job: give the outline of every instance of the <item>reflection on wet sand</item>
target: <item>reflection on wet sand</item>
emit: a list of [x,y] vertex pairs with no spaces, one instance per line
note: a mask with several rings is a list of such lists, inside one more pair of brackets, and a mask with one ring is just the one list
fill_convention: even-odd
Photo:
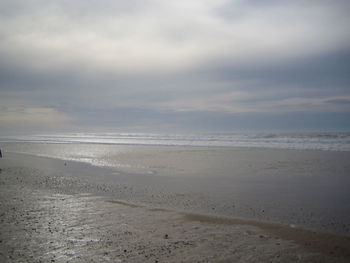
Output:
[[[208,216],[185,214],[169,210],[148,208],[90,194],[78,193],[74,194],[60,193],[60,189],[47,189],[31,186],[25,181],[27,174],[11,174],[8,169],[0,177],[1,222],[0,229],[0,262],[7,262],[272,262],[347,262],[349,256],[346,252],[348,242],[334,248],[328,241],[328,250],[310,249],[306,246],[301,246],[292,240],[282,238],[279,234],[257,224],[253,224],[243,220],[229,221]],[[309,239],[305,239],[306,242],[314,242]],[[326,240],[320,235],[321,240]],[[315,248],[312,243],[310,248]]]

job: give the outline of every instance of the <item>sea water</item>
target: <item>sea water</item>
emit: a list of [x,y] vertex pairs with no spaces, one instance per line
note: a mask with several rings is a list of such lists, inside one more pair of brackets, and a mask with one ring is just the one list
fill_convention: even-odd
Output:
[[204,134],[165,134],[143,133],[76,133],[54,134],[41,134],[21,136],[14,136],[0,137],[0,145],[10,144],[5,150],[19,153],[23,153],[89,163],[98,166],[105,166],[116,167],[127,166],[130,164],[123,164],[114,159],[122,152],[128,152],[131,148],[122,146],[171,146],[194,147],[228,147],[251,148],[291,149],[302,150],[343,151],[350,151],[350,132],[314,132],[284,133],[230,133],[222,134],[218,133]]
[[50,143],[79,143],[102,144],[133,145],[155,145],[178,146],[222,146],[245,147],[277,148],[282,149],[304,149],[323,150],[346,151],[350,151],[350,132],[300,132],[290,133],[283,132],[279,133],[227,133],[223,134],[219,133],[195,134],[168,134],[134,133],[77,133],[55,134],[45,135],[45,134],[21,136],[14,136],[0,137],[0,142],[10,141],[14,141]]
[[[132,201],[146,201],[157,205],[166,202],[166,207],[172,203],[175,208],[186,209],[202,212],[213,212],[220,215],[233,216],[300,225],[350,235],[349,193],[350,181],[349,175],[350,133],[244,133],[222,134],[185,134],[105,133],[75,133],[73,134],[37,135],[4,137],[0,139],[0,146],[4,151],[4,158],[9,152],[49,157],[64,160],[76,161],[110,168],[114,171],[112,180],[117,183],[124,183],[140,189],[128,197]],[[145,191],[152,194],[144,194],[138,199],[135,193]],[[103,182],[102,175],[98,173],[96,177]]]
[[[141,161],[131,161],[128,155],[131,151],[135,151],[136,146],[179,146],[191,149],[191,147],[206,147],[210,148],[217,147],[260,148],[308,150],[337,151],[350,152],[350,132],[300,132],[298,133],[231,133],[221,134],[217,133],[205,134],[168,134],[134,133],[76,133],[54,134],[43,134],[20,136],[14,136],[0,137],[0,146],[4,147],[4,150],[17,153],[22,153],[88,163],[97,166],[104,166],[122,169],[131,168],[139,170],[146,169],[145,173],[151,172],[150,167],[146,167]],[[152,149],[148,147],[146,151]]]

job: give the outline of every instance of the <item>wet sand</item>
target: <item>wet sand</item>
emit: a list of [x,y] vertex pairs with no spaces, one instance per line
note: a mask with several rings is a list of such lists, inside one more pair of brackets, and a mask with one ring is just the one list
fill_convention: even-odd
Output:
[[[147,203],[147,195],[152,192],[137,193],[139,189],[123,182],[112,185],[93,181],[93,174],[109,171],[72,162],[65,163],[59,160],[16,155],[1,160],[0,189],[0,262],[348,262],[350,258],[350,237],[311,231],[275,224],[218,216],[208,215],[175,210],[171,207],[157,206],[153,203]],[[134,193],[144,197],[144,202],[133,202],[127,198]],[[85,172],[85,179],[72,174]],[[16,161],[21,158],[21,162]]]
[[[65,193],[78,192],[87,192],[129,202],[149,205],[154,207],[221,216],[240,218],[291,225],[307,229],[350,236],[350,161],[350,152],[312,151],[269,149],[254,149],[223,147],[194,147],[124,146],[97,145],[95,151],[99,164],[106,160],[116,164],[113,168],[103,168],[71,161],[65,167],[64,160],[9,153],[10,150],[31,149],[36,152],[49,153],[55,156],[56,151],[65,153],[74,152],[73,156],[86,156],[93,150],[91,145],[78,145],[26,144],[22,146],[18,144],[7,144],[5,158],[0,161],[3,168],[28,167],[35,174],[47,175],[50,180],[48,187],[64,184],[60,189]],[[62,182],[58,179],[63,177],[67,179]],[[70,184],[69,180],[78,181]]]

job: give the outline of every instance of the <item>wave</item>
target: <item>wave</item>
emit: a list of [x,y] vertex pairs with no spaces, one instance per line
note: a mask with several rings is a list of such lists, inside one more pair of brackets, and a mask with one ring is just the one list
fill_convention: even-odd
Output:
[[47,134],[24,136],[13,136],[4,138],[0,138],[0,142],[22,142],[54,144],[66,144],[70,143],[81,144],[137,145],[178,146],[238,147],[271,148],[294,149],[327,150],[340,151],[350,151],[350,132],[305,132],[303,133],[229,133],[223,134],[219,133],[203,134],[166,134],[144,133],[76,133],[54,134]]

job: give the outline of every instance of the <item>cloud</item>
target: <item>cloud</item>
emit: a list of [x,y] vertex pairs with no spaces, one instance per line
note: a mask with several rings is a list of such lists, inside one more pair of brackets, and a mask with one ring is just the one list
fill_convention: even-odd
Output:
[[341,99],[332,99],[326,100],[327,103],[344,105],[350,105],[350,99],[345,99],[339,98]]
[[8,0],[0,2],[0,103],[3,108],[1,122],[13,125],[23,119],[23,127],[53,127],[52,119],[61,127],[118,127],[193,127],[209,127],[203,123],[218,124],[222,129],[236,127],[224,123],[236,121],[244,124],[240,116],[245,116],[251,120],[264,119],[261,114],[291,114],[308,113],[309,118],[325,112],[331,113],[348,114],[350,110],[346,101],[349,97],[350,73],[350,37],[347,26],[350,22],[348,1],[305,0],[289,1],[264,0],[260,1],[224,0],[198,0],[180,1],[139,0],[123,1],[119,0],[83,1]]
[[[187,41],[173,41],[167,36],[172,35],[172,27],[177,32],[179,22],[183,21],[183,30],[188,30],[187,24],[197,24],[203,27],[207,19],[205,16],[193,17],[189,12],[184,12],[191,5],[170,4],[162,4],[157,1],[148,1],[141,5],[142,1],[134,1],[136,5],[126,4],[122,1],[100,1],[77,1],[61,1],[54,4],[46,1],[35,1],[31,5],[27,5],[22,8],[30,11],[11,16],[2,16],[1,31],[3,40],[1,52],[23,64],[40,69],[49,67],[56,68],[63,68],[67,65],[79,66],[84,70],[96,70],[120,72],[176,69],[193,63],[197,57],[207,52],[206,46],[200,45],[196,39],[192,37]],[[181,11],[181,15],[176,13]],[[196,26],[192,26],[194,31]],[[36,10],[33,6],[37,6]]]
[[71,121],[72,123],[72,118],[54,109],[50,108],[36,107],[32,108],[22,107],[2,107],[0,114],[0,127],[2,131],[15,130],[24,130],[26,131],[31,130],[35,130],[37,131],[42,129],[47,130],[56,131],[63,130],[67,128],[72,128]]
[[[28,67],[43,69],[49,68],[60,69],[70,66],[81,70],[121,72],[158,72],[166,70],[184,70],[197,66],[205,60],[217,57],[222,59],[229,58],[244,63],[261,57],[266,58],[282,59],[337,49],[344,46],[348,47],[349,35],[344,33],[349,20],[341,7],[345,3],[331,4],[326,1],[319,2],[311,1],[313,5],[305,3],[270,5],[262,11],[252,2],[248,5],[238,1],[200,1],[194,0],[179,2],[149,0],[145,1],[134,0],[130,2],[120,1],[31,1],[26,4],[21,1],[15,1],[11,4],[4,0],[0,30],[2,37],[1,52],[12,60]],[[240,19],[233,20],[225,19],[213,11],[221,8],[227,12],[241,10],[245,7]]]

